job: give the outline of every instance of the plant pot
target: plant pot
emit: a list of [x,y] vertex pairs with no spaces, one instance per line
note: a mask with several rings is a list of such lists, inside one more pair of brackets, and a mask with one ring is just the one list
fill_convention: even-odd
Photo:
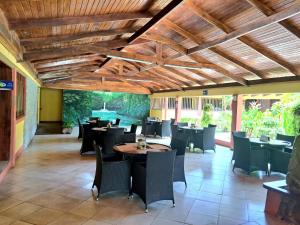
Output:
[[63,128],[62,131],[63,134],[71,134],[73,129],[74,128]]

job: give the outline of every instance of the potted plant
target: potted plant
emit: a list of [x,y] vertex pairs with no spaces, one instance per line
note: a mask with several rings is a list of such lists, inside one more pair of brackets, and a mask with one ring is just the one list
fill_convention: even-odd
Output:
[[63,126],[62,133],[65,134],[71,134],[73,130],[74,125],[73,122],[69,121],[65,121],[63,124]]

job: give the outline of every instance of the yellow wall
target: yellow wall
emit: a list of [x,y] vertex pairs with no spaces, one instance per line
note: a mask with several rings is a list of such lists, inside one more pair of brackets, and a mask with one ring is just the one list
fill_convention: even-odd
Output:
[[163,114],[164,110],[152,110],[154,109],[150,110],[150,116],[153,117],[157,117],[162,120],[163,118]]
[[22,119],[18,121],[17,120],[16,128],[15,145],[16,148],[15,149],[16,153],[23,145],[23,139],[24,133],[23,135],[24,129],[24,118]]
[[[298,81],[292,81],[290,82],[272,83],[247,86],[230,87],[220,88],[215,88],[207,89],[208,91],[208,95],[221,95],[244,94],[254,94],[277,93],[285,93],[300,92],[300,82]],[[202,96],[203,90],[200,89],[198,90],[179,91],[160,93],[156,93],[152,95],[151,94],[151,98],[156,97],[165,97],[188,96]]]
[[55,121],[62,121],[62,102],[63,94],[62,90],[50,89],[45,88],[41,88],[40,93],[40,121],[50,121],[48,122]]

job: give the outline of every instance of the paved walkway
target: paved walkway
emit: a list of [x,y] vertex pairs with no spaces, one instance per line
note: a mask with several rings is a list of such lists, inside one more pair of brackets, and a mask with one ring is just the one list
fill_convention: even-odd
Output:
[[[205,224],[218,224],[225,225],[246,224],[250,225],[259,224],[284,224],[279,219],[266,217],[263,211],[266,192],[262,187],[262,182],[284,178],[280,176],[265,177],[260,174],[255,174],[248,176],[241,173],[235,174],[231,171],[231,160],[232,152],[226,148],[218,147],[216,153],[208,151],[203,154],[187,153],[186,158],[186,170],[188,187],[186,190],[183,183],[174,183],[176,203],[176,207],[172,209],[171,202],[166,201],[150,204],[149,213],[145,214],[143,202],[136,196],[132,200],[127,200],[127,193],[109,194],[102,196],[99,202],[95,201],[90,190],[92,184],[95,168],[95,157],[80,157],[79,152],[80,144],[75,135],[45,135],[35,137],[31,145],[17,162],[16,166],[9,174],[0,186],[0,225],[26,225],[30,224],[75,225],[83,224],[87,225],[124,224],[133,225],[152,224],[156,225]],[[170,139],[153,139],[165,143]]]

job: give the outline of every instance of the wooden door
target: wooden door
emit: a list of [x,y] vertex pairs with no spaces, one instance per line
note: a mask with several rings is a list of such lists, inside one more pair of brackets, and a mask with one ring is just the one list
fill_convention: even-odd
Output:
[[[10,148],[11,142],[10,144],[11,130],[11,111],[12,97],[12,93],[13,92],[9,91],[0,90],[0,161],[8,161],[10,156]],[[12,80],[12,70],[0,61],[0,80]]]

